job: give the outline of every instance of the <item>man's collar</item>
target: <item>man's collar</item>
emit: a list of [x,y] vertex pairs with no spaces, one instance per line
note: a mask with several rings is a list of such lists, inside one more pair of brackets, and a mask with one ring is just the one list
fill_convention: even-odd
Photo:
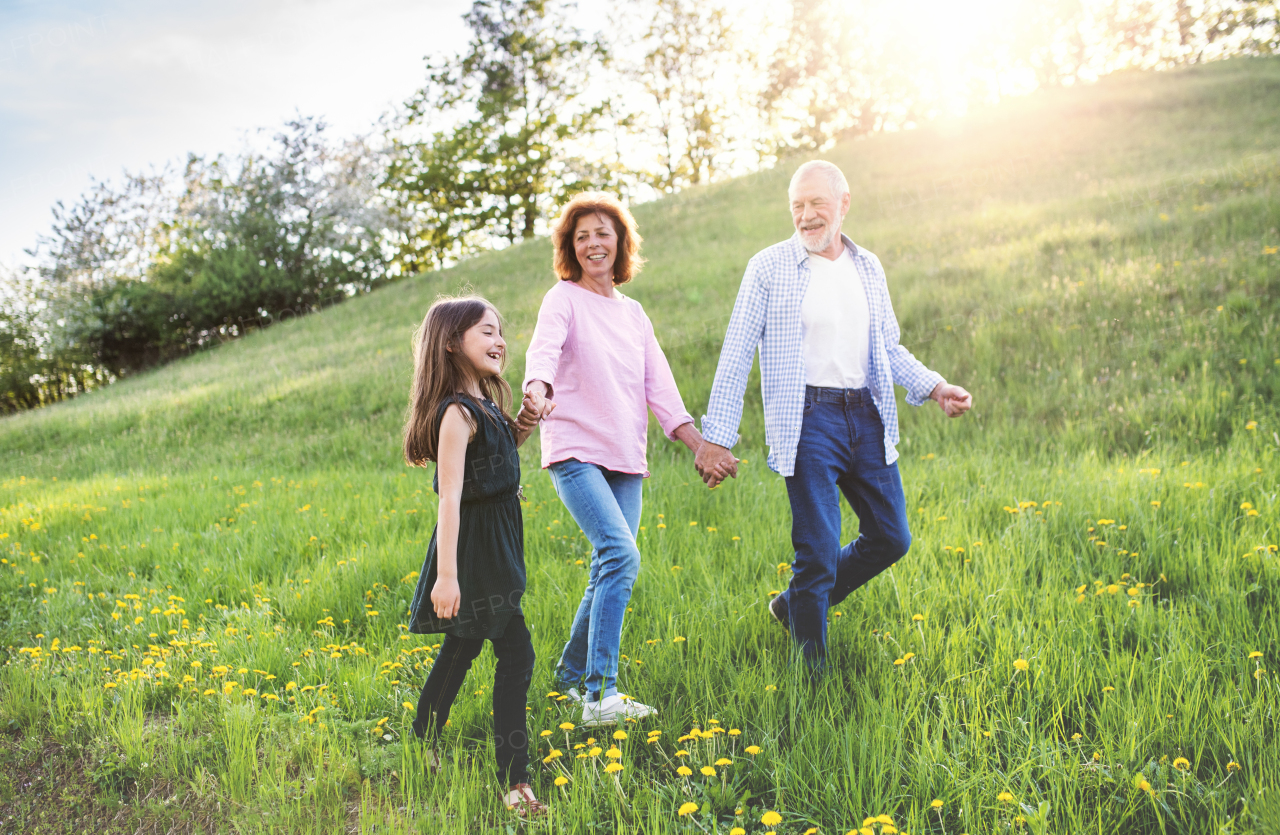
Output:
[[[800,239],[798,230],[793,235],[789,242],[791,246],[795,260],[797,264],[802,263],[809,258],[810,253],[804,246]],[[846,235],[842,231],[841,238],[845,246],[846,251],[850,254],[851,258],[857,258],[860,252],[859,247]]]

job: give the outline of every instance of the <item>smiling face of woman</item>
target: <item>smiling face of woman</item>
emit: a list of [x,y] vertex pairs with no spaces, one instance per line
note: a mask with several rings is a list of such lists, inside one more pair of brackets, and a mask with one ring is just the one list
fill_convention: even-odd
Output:
[[586,214],[578,219],[574,234],[574,243],[575,255],[585,277],[597,283],[612,282],[614,277],[614,265],[617,253],[618,235],[610,218],[601,214]]

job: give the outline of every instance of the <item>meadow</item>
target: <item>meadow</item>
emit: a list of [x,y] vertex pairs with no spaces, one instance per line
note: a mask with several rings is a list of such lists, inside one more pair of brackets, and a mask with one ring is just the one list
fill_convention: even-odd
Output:
[[[539,659],[529,703],[535,784],[553,816],[525,831],[688,833],[1280,832],[1277,665],[1280,661],[1280,59],[1245,59],[1168,73],[1131,73],[832,149],[854,188],[846,232],[883,259],[906,347],[975,397],[971,414],[949,422],[936,407],[902,408],[901,466],[915,542],[901,563],[831,610],[832,673],[815,692],[796,677],[787,635],[766,616],[765,602],[788,582],[790,516],[783,481],[767,469],[758,383],[748,386],[739,478],[707,491],[686,454],[652,428],[640,546],[645,560],[623,636],[622,690],[661,709],[658,717],[617,729],[584,730],[549,680],[585,580],[589,548],[539,467],[536,437],[523,449],[529,618]],[[505,314],[514,383],[550,273],[550,244],[538,239],[253,334],[68,402],[0,420],[0,831],[504,833],[522,829],[499,801],[488,734],[492,655],[481,655],[453,711],[444,769],[431,777],[409,732],[413,704],[440,639],[406,635],[405,614],[436,513],[429,472],[404,466],[398,444],[411,373],[410,334],[436,294],[474,289]],[[751,254],[789,234],[786,161],[773,170],[636,207],[650,263],[626,292],[646,305],[692,414],[702,415],[737,283]]]

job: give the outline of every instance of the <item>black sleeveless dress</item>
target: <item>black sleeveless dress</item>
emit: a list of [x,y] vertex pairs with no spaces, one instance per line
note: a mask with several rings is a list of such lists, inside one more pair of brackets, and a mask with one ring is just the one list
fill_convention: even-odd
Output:
[[[485,400],[476,402],[460,396],[447,399],[440,411],[455,401],[469,412],[477,430],[466,450],[457,547],[457,569],[461,600],[459,611],[450,620],[436,617],[430,595],[437,579],[437,531],[433,531],[410,610],[409,631],[416,634],[446,633],[461,638],[494,639],[502,635],[510,618],[519,612],[526,581],[523,553],[523,521],[519,496],[520,465],[514,434],[495,403]],[[438,493],[438,473],[433,479],[433,490]]]

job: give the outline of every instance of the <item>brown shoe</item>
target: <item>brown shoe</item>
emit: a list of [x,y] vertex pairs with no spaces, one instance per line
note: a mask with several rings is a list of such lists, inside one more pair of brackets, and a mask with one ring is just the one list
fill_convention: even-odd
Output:
[[522,819],[538,818],[547,815],[550,808],[544,803],[536,799],[531,786],[527,782],[513,785],[510,790],[504,797],[504,805],[515,812]]
[[773,619],[779,623],[788,633],[790,632],[789,613],[789,609],[785,601],[780,594],[773,597],[767,604],[768,610]]

